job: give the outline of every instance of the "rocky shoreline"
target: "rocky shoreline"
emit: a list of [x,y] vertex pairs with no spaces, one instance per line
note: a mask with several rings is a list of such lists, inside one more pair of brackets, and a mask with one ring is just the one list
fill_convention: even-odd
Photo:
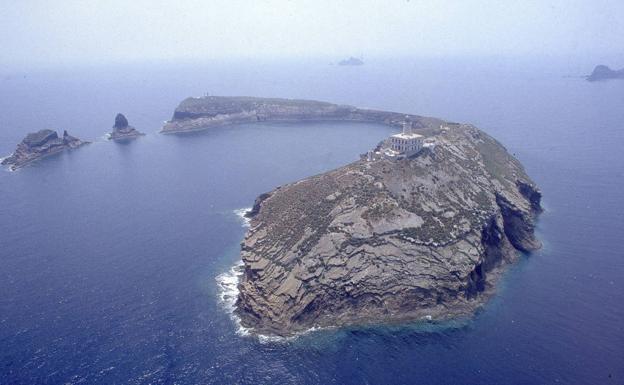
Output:
[[395,323],[417,320],[442,320],[471,314],[485,303],[495,291],[497,281],[508,265],[517,260],[520,252],[530,252],[542,246],[534,235],[535,220],[541,211],[541,194],[519,163],[498,142],[473,126],[452,124],[435,127],[422,122],[421,132],[436,142],[435,148],[427,148],[414,157],[397,161],[382,158],[373,160],[363,159],[335,170],[280,187],[258,197],[250,214],[251,226],[244,239],[241,253],[244,269],[235,310],[243,326],[261,334],[288,336],[312,328],[362,324]]
[[9,167],[10,170],[14,171],[24,166],[40,159],[63,151],[77,148],[88,143],[70,135],[64,130],[62,138],[54,131],[45,129],[37,132],[28,134],[17,146],[16,150],[9,156],[3,159],[1,164]]

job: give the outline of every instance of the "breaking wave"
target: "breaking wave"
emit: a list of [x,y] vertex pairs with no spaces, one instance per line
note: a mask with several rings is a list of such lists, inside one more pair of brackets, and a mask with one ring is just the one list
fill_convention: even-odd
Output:
[[237,327],[237,335],[246,336],[250,334],[250,330],[241,325],[241,321],[234,311],[239,292],[238,287],[239,282],[244,270],[244,265],[242,261],[238,261],[230,270],[217,276],[216,279],[218,286],[218,297],[219,303],[230,316],[236,325]]
[[250,218],[247,218],[245,215],[253,209],[250,207],[248,207],[246,208],[237,209],[233,211],[236,216],[240,219],[243,225],[243,227],[250,227]]
[[[244,263],[240,260],[227,271],[218,275],[216,279],[218,287],[218,300],[219,304],[230,316],[236,326],[236,333],[241,336],[248,336],[252,335],[252,330],[243,326],[240,318],[235,312],[235,307],[239,292],[238,286],[241,278],[244,272]],[[320,328],[314,327],[289,337],[285,337],[270,335],[254,334],[261,343],[287,342],[314,331],[321,330]],[[233,211],[242,223],[243,227],[250,227],[250,219],[244,215],[252,209],[252,207],[238,209]]]

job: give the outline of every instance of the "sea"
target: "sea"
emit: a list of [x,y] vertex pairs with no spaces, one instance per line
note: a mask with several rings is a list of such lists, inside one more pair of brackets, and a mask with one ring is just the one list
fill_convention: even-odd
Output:
[[[0,170],[0,384],[624,384],[624,81],[587,82],[581,77],[594,67],[590,58],[387,57],[366,59],[365,66],[339,66],[327,58],[101,65],[27,70],[0,71],[0,155],[7,156],[27,133],[41,129],[63,130],[93,143],[76,150],[55,155],[14,172]],[[537,234],[545,247],[525,256],[507,272],[495,297],[472,318],[443,323],[420,322],[310,331],[291,339],[252,336],[231,315],[240,265],[240,244],[248,227],[241,215],[258,195],[275,187],[348,164],[395,130],[378,124],[338,123],[259,123],[225,127],[184,135],[164,135],[157,132],[183,98],[208,94],[305,98],[437,117],[476,125],[499,140],[523,165],[542,191],[545,211],[538,221]],[[146,136],[124,144],[105,139],[119,111]]]

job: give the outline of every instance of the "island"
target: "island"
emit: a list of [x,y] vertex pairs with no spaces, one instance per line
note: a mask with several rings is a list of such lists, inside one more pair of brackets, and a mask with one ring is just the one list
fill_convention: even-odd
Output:
[[175,110],[172,119],[164,124],[160,133],[182,133],[208,129],[221,126],[245,123],[262,122],[338,121],[365,122],[380,123],[400,127],[404,119],[408,118],[420,127],[441,122],[435,119],[400,113],[367,109],[362,109],[351,106],[334,104],[320,101],[239,96],[230,97],[224,96],[206,96],[202,97],[190,97],[182,101]]
[[594,68],[592,73],[586,77],[586,80],[590,81],[590,82],[602,80],[617,79],[624,79],[624,68],[619,70],[614,70],[605,65],[599,65]]
[[133,127],[129,125],[127,118],[122,114],[118,113],[115,118],[115,122],[113,127],[113,131],[109,135],[109,139],[118,141],[132,139],[145,135],[145,134],[140,132]]
[[338,64],[338,65],[343,66],[360,66],[364,64],[363,60],[360,59],[355,57],[350,57],[347,59],[341,60]]
[[242,326],[260,334],[287,336],[315,328],[418,321],[431,322],[472,315],[492,296],[503,272],[524,253],[529,253],[542,247],[533,230],[541,209],[541,193],[519,162],[496,140],[474,126],[410,114],[360,108],[317,101],[248,97],[208,96],[183,100],[161,131],[167,133],[186,132],[239,123],[266,122],[344,121],[382,123],[401,130],[365,153],[352,163],[331,171],[282,186],[259,195],[248,214],[250,225],[241,246],[243,273],[239,281],[235,313]]
[[88,143],[70,135],[65,130],[60,138],[55,130],[44,129],[37,132],[28,134],[17,146],[16,150],[9,156],[3,159],[1,164],[8,166],[10,170],[15,170],[44,157],[67,150],[76,148]]
[[242,325],[257,333],[286,336],[314,328],[403,322],[421,320],[427,322],[471,315],[491,297],[505,268],[517,260],[521,252],[528,253],[542,247],[534,234],[536,220],[541,210],[541,193],[516,159],[496,140],[472,125],[421,119],[403,115],[403,132],[393,135],[352,163],[334,170],[279,187],[258,197],[250,214],[250,227],[242,243],[241,257],[245,271],[240,279],[236,311]]

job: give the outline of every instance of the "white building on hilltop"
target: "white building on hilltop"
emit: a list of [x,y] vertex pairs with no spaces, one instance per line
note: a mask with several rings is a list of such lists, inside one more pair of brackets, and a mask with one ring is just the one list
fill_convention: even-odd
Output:
[[403,124],[403,132],[393,135],[379,143],[375,149],[361,155],[362,159],[365,159],[369,162],[382,158],[393,160],[398,160],[408,158],[419,153],[425,146],[433,150],[434,144],[433,138],[425,138],[423,135],[413,132],[411,122],[406,118]]
[[386,158],[395,159],[409,157],[418,153],[423,148],[424,138],[422,135],[413,132],[411,125],[407,121],[403,123],[403,131],[404,132],[392,135],[386,140],[386,144],[383,153]]
[[417,153],[422,149],[424,137],[422,135],[414,133],[400,133],[392,135],[389,139],[389,148],[395,151],[400,154],[408,157]]

